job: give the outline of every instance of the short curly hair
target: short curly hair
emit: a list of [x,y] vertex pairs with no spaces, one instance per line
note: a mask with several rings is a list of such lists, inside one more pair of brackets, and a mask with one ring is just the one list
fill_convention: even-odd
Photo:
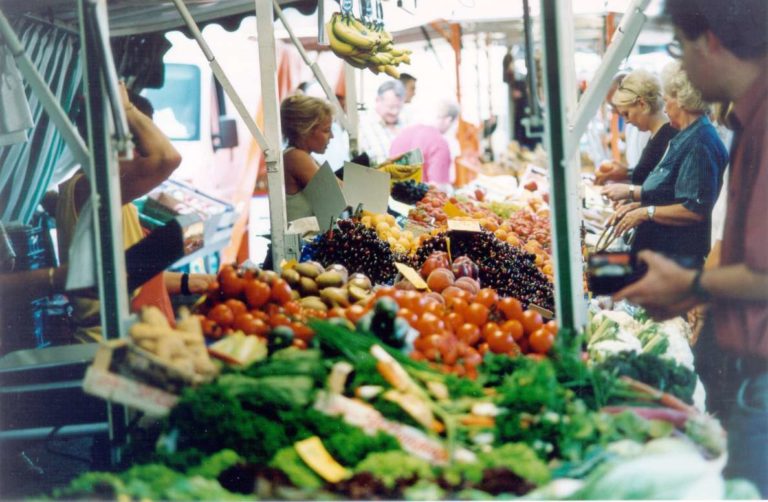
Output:
[[647,70],[639,69],[633,71],[625,76],[621,81],[613,95],[611,103],[616,106],[628,106],[634,104],[638,98],[642,98],[647,105],[650,113],[655,113],[662,109],[662,98],[661,85],[657,76]]
[[710,104],[704,100],[699,90],[695,88],[688,78],[687,74],[683,69],[680,61],[673,61],[664,67],[662,74],[663,91],[666,95],[676,99],[679,105],[686,111],[694,113],[706,113],[710,111]]
[[333,116],[333,112],[331,106],[325,101],[321,99],[304,95],[294,95],[286,98],[282,101],[280,109],[281,123],[281,129],[283,134],[289,145],[295,145],[297,141],[306,136],[319,124],[324,120]]

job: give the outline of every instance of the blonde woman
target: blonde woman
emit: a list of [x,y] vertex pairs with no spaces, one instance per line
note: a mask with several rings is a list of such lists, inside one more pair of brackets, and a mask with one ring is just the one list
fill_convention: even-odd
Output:
[[660,161],[670,140],[679,132],[670,125],[668,119],[663,110],[664,104],[662,97],[661,83],[655,75],[645,70],[635,70],[624,77],[613,96],[611,101],[616,110],[624,119],[628,123],[634,126],[641,132],[650,132],[651,137],[643,150],[639,160],[632,170],[630,177],[632,185],[641,185]]
[[671,125],[681,131],[669,143],[666,153],[641,185],[617,184],[605,188],[603,193],[615,201],[640,202],[640,207],[630,204],[617,211],[617,232],[624,233],[633,228],[638,228],[632,248],[633,254],[645,249],[663,253],[686,268],[700,268],[710,248],[711,211],[719,192],[725,167],[728,162],[728,154],[714,127],[707,117],[709,106],[689,81],[677,60],[666,67],[662,75],[665,110]]
[[319,169],[317,162],[311,157],[310,153],[324,153],[333,134],[331,130],[333,115],[330,105],[323,100],[305,95],[296,95],[286,98],[281,104],[281,125],[283,134],[288,146],[283,153],[287,217],[289,221],[313,215],[313,212],[303,192],[304,189]]

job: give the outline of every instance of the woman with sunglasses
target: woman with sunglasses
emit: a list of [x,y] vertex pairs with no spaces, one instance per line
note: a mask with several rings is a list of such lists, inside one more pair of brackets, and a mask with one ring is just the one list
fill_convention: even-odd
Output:
[[681,131],[669,143],[659,162],[640,184],[615,184],[604,188],[603,194],[615,201],[630,202],[618,210],[614,218],[617,236],[637,228],[631,251],[635,254],[645,249],[661,252],[685,267],[694,268],[701,267],[710,247],[711,210],[719,192],[728,158],[727,151],[707,116],[709,106],[690,82],[678,62],[673,62],[665,68],[662,76],[665,110],[671,126]]

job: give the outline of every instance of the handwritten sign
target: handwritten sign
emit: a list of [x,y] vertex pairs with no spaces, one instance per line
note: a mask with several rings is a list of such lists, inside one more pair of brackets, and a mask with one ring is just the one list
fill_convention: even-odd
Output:
[[478,233],[483,232],[479,222],[476,220],[461,220],[449,219],[447,222],[447,226],[449,231],[471,232]]
[[400,263],[395,263],[395,266],[400,273],[407,280],[418,290],[424,290],[428,289],[426,282],[422,278],[417,271],[410,267],[404,264]]
[[539,306],[531,303],[528,307],[529,309],[539,313],[544,318],[548,320],[554,319],[554,312]]

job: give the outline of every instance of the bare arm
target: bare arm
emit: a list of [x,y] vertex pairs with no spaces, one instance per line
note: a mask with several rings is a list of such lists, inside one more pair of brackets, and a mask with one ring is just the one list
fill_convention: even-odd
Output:
[[291,194],[300,192],[309,182],[312,179],[319,169],[316,163],[309,154],[299,149],[292,149],[284,154],[284,162],[286,185],[286,191]]
[[[681,203],[667,206],[657,206],[653,221],[660,224],[672,226],[686,226],[703,220],[703,216],[687,209]],[[624,213],[617,225],[616,229],[619,235],[629,230],[650,219],[648,215],[647,207],[637,207]],[[617,213],[618,218],[622,213]]]

